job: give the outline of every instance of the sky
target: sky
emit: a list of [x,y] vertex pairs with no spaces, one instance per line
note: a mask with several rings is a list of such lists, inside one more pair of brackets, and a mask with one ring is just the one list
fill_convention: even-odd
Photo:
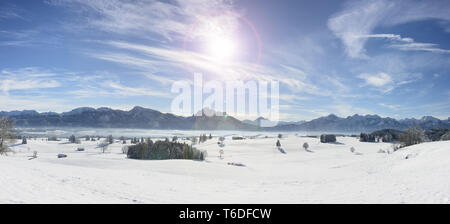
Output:
[[137,105],[166,112],[171,112],[170,103],[176,95],[170,91],[173,83],[180,80],[193,80],[193,72],[201,73],[205,80],[275,80],[279,82],[280,119],[287,121],[308,120],[333,113],[340,116],[376,114],[397,119],[430,116],[447,119],[450,114],[450,1],[416,0],[327,1],[217,0],[141,0],[1,0],[0,5],[0,111],[32,109],[41,112],[63,112],[79,107],[105,107],[128,110]]

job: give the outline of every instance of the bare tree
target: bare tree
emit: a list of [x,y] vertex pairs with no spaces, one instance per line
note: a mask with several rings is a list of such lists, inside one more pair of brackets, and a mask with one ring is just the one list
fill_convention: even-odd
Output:
[[105,154],[105,152],[108,148],[109,144],[108,139],[106,139],[98,145],[101,149],[103,154],[104,152]]
[[8,144],[13,142],[16,140],[14,134],[14,126],[12,120],[6,117],[2,117],[4,118],[0,118],[0,155],[6,155],[9,150],[9,146]]
[[404,147],[412,145],[417,144],[424,142],[426,138],[425,137],[423,130],[418,127],[412,127],[414,128],[409,128],[409,129],[401,133],[399,137],[399,141],[402,145]]

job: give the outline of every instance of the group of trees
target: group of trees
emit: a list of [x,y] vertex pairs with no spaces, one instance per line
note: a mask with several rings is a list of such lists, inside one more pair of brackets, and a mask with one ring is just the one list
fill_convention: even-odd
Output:
[[446,141],[450,140],[450,131],[448,132],[447,132],[441,136],[441,141]]
[[386,142],[394,142],[399,140],[399,138],[401,131],[396,130],[392,129],[382,129],[384,130],[375,131],[369,134],[363,133],[361,133],[359,137],[361,142],[381,142],[379,141]]
[[360,136],[360,141],[363,142],[399,142],[402,147],[422,143],[420,142],[431,141],[450,140],[450,129],[431,129],[424,131],[419,127],[412,127],[402,132],[397,130],[391,129],[385,129],[373,132],[371,134],[361,133]]
[[376,142],[377,140],[376,136],[372,134],[361,133],[359,139],[362,142]]
[[410,128],[401,133],[399,137],[399,142],[400,142],[402,147],[404,147],[412,145],[421,143],[427,140],[426,139],[426,138],[423,130],[418,127],[412,127],[414,128]]
[[141,143],[134,145],[128,147],[127,152],[127,158],[138,159],[160,160],[173,159],[181,159],[204,160],[206,157],[206,152],[198,150],[188,144],[168,141],[158,141],[154,142],[150,140],[149,142]]
[[361,133],[359,138],[361,142],[396,142],[400,143],[399,147],[404,147],[416,144],[419,144],[426,141],[450,140],[450,131],[447,129],[431,129],[424,131],[419,127],[412,127],[402,132],[397,130],[390,129],[386,129],[373,132],[371,134]]
[[335,142],[336,142],[336,136],[331,134],[322,134],[320,137],[320,142],[324,143]]
[[424,132],[425,136],[431,141],[449,140],[450,140],[448,136],[450,136],[450,130],[448,129],[430,129],[425,131]]

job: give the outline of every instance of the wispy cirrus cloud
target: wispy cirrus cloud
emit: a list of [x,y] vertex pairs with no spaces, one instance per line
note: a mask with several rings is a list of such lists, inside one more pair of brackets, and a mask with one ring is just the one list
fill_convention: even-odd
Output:
[[223,80],[234,80],[238,79],[243,80],[278,81],[286,86],[291,90],[295,92],[301,92],[314,95],[331,95],[330,91],[323,90],[306,80],[306,73],[298,69],[288,66],[283,65],[276,68],[259,64],[255,64],[240,62],[218,63],[206,55],[188,51],[181,51],[177,49],[172,49],[160,48],[144,45],[125,42],[110,41],[104,43],[117,48],[135,51],[145,55],[145,57],[123,52],[89,52],[88,54],[92,57],[117,63],[136,67],[137,66],[146,71],[152,71],[154,72],[163,70],[172,71],[174,67],[180,69],[187,73],[193,72],[187,68],[192,68],[200,72],[205,72],[212,78]]
[[333,16],[328,21],[328,28],[343,42],[347,55],[352,58],[368,58],[364,45],[369,38],[385,38],[395,41],[406,42],[406,43],[390,45],[401,50],[414,50],[447,53],[448,50],[437,48],[435,44],[414,43],[413,38],[403,38],[395,34],[374,34],[373,32],[377,27],[390,26],[401,24],[414,21],[429,19],[438,19],[444,21],[450,21],[450,17],[448,12],[450,9],[450,4],[445,1],[422,1],[408,0],[398,1],[377,0],[373,1],[349,1],[344,9]]
[[167,1],[147,0],[139,1],[117,0],[102,1],[96,0],[91,1],[77,0],[52,0],[48,3],[58,6],[63,6],[71,8],[76,12],[83,13],[87,18],[85,22],[90,26],[108,32],[129,35],[139,36],[152,39],[149,34],[158,36],[170,41],[177,39],[183,39],[189,32],[193,32],[192,25],[198,21],[209,21],[206,23],[201,23],[202,26],[196,27],[195,33],[191,33],[191,36],[208,34],[208,24],[215,24],[219,23],[228,30],[235,28],[237,20],[235,16],[225,14],[221,16],[210,17],[209,15],[222,11],[226,11],[231,9],[232,5],[231,1],[223,0],[183,0]]
[[4,69],[0,71],[0,90],[6,95],[8,95],[10,91],[17,90],[27,90],[42,89],[60,87],[61,83],[51,77],[57,75],[47,71],[42,71],[36,68],[29,67],[15,70]]
[[448,49],[442,49],[437,46],[439,46],[438,44],[428,43],[424,43],[410,42],[412,43],[397,44],[393,44],[388,47],[394,48],[405,51],[422,51],[429,52],[442,53],[446,53],[444,54],[450,53],[450,50]]
[[25,19],[22,15],[24,12],[24,10],[20,8],[13,4],[7,3],[2,3],[0,9],[0,20],[5,19]]

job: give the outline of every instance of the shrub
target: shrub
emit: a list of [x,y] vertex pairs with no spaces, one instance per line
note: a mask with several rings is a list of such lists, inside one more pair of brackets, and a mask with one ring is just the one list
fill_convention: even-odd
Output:
[[306,150],[309,148],[309,144],[306,142],[303,144],[303,148]]

